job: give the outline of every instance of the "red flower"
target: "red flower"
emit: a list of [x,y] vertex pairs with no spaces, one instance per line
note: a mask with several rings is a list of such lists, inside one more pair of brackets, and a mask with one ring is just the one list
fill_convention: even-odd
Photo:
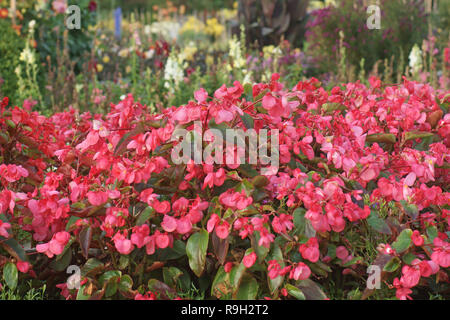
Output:
[[90,1],[88,7],[89,11],[91,12],[96,11],[97,7],[97,5],[96,1]]
[[7,8],[0,8],[0,19],[3,19],[8,18],[9,12]]

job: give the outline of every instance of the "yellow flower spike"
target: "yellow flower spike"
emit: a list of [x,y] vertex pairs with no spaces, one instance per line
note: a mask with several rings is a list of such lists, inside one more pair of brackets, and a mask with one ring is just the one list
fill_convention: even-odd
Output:
[[98,72],[102,72],[104,68],[102,64],[97,64],[97,70]]

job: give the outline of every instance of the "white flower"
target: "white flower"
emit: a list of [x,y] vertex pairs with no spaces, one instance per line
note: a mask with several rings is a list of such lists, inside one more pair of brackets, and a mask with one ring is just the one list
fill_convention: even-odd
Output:
[[164,78],[166,81],[164,85],[165,87],[170,89],[173,92],[175,88],[171,85],[172,81],[175,85],[175,87],[184,79],[183,64],[184,66],[183,62],[178,54],[174,50],[169,56],[166,62],[164,73]]
[[31,20],[28,25],[30,32],[33,30],[36,24],[36,21],[35,20]]
[[409,56],[409,65],[414,73],[416,73],[421,70],[423,66],[422,63],[422,53],[418,45],[416,44],[415,44],[412,49]]
[[154,56],[155,50],[153,49],[151,49],[149,50],[144,53],[145,55],[145,59],[150,59]]
[[25,62],[28,64],[33,64],[35,61],[34,55],[33,54],[28,46],[27,47],[26,46],[22,52],[21,52],[20,56],[20,60]]

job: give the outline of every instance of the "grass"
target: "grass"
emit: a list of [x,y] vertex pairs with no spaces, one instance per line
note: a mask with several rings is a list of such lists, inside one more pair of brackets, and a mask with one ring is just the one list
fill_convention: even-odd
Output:
[[32,285],[32,281],[28,281],[27,286],[23,288],[24,290],[17,289],[13,290],[9,289],[6,285],[2,284],[3,289],[0,292],[0,300],[46,300],[46,287],[45,283],[41,288],[34,288]]

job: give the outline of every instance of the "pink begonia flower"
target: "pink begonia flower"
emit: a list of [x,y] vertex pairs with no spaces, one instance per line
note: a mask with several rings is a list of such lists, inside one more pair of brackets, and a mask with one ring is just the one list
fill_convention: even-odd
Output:
[[181,217],[181,218],[177,220],[177,224],[176,231],[180,234],[184,234],[189,233],[192,229],[192,223],[190,217],[186,216],[185,217]]
[[312,262],[317,262],[319,259],[320,254],[319,249],[317,238],[313,237],[308,240],[306,244],[302,244],[299,248],[299,251],[304,259],[306,259]]
[[172,232],[176,230],[177,228],[177,219],[174,218],[174,217],[167,215],[165,215],[162,222],[161,223],[161,227],[167,232]]
[[36,250],[41,253],[45,253],[51,259],[54,255],[58,255],[62,253],[66,244],[67,244],[70,238],[70,234],[66,231],[62,231],[55,234],[54,234],[51,241],[47,243],[41,244],[36,245]]
[[23,177],[28,177],[29,174],[27,170],[20,165],[8,164],[9,165],[1,164],[0,167],[0,177],[4,179],[8,182],[13,182],[17,181]]
[[442,240],[438,237],[436,237],[433,242],[435,246],[435,248],[433,248],[433,252],[431,256],[432,261],[433,261],[438,265],[444,268],[446,268],[450,267],[450,243],[446,242]]
[[194,97],[197,101],[197,103],[201,104],[205,103],[208,96],[208,94],[206,90],[202,88],[194,92]]
[[336,255],[339,259],[344,260],[349,256],[349,253],[346,247],[344,246],[338,246],[336,249]]
[[52,3],[52,7],[55,12],[60,13],[62,14],[66,12],[67,8],[67,1],[65,0],[54,0]]
[[155,243],[157,247],[162,249],[167,248],[170,244],[170,238],[167,234],[163,234],[159,232],[159,230],[158,229],[155,233]]
[[108,193],[103,191],[99,191],[95,192],[93,191],[89,191],[87,194],[88,199],[91,204],[95,206],[99,206],[105,204],[108,200]]
[[3,222],[1,219],[0,221],[0,236],[2,236],[6,238],[9,238],[9,234],[7,230],[11,228],[11,224],[6,222]]
[[242,262],[246,268],[249,268],[254,265],[255,261],[256,263],[257,256],[255,252],[251,252],[250,254],[244,256]]
[[153,203],[153,207],[158,213],[165,214],[169,212],[171,207],[169,202],[168,201],[164,201],[160,202],[158,200],[154,200]]
[[221,239],[225,239],[228,237],[229,233],[229,223],[226,221],[222,221],[222,223],[217,225],[216,224],[215,231],[217,236]]
[[414,245],[418,246],[422,246],[424,243],[424,238],[423,238],[418,230],[414,230],[411,236],[412,242],[413,240]]
[[30,263],[25,261],[17,261],[16,264],[18,270],[23,273],[28,273],[28,272],[32,267]]
[[297,265],[290,273],[290,278],[294,279],[295,280],[303,280],[307,279],[311,275],[311,271],[309,267],[305,264],[302,262],[301,262],[297,264]]

